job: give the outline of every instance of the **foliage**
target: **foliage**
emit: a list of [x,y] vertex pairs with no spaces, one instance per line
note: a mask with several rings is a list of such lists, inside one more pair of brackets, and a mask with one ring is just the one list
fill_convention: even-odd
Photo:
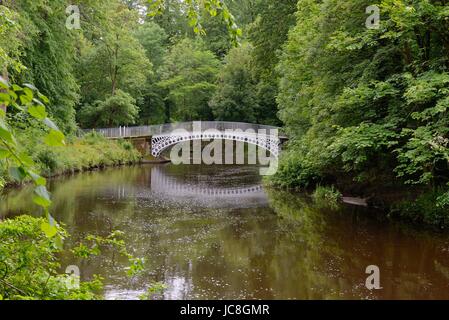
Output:
[[[54,241],[41,230],[41,225],[46,223],[43,218],[34,218],[30,216],[22,216],[12,220],[0,221],[0,294],[3,299],[14,300],[28,300],[32,299],[47,300],[88,300],[100,298],[96,293],[101,289],[101,283],[97,277],[91,282],[81,282],[79,287],[71,285],[71,275],[57,273],[60,267],[56,256],[61,252],[61,248],[55,245]],[[67,238],[67,233],[62,227],[58,226],[56,231],[60,238]]]
[[302,186],[351,176],[356,182],[385,183],[385,178],[398,184],[418,184],[444,188],[449,179],[448,136],[447,110],[448,102],[448,71],[449,67],[447,5],[439,1],[415,0],[406,2],[385,0],[379,2],[382,15],[380,29],[369,29],[364,26],[367,15],[363,14],[371,2],[362,0],[341,1],[331,0],[320,1],[302,0],[298,2],[297,24],[290,32],[282,53],[278,71],[281,75],[278,99],[280,114],[293,140],[286,155],[281,161],[279,175],[273,180],[291,186]]
[[60,146],[65,144],[65,138],[62,133],[48,116],[44,103],[49,101],[44,95],[40,94],[34,86],[27,84],[22,87],[15,85],[11,85],[4,79],[0,77],[0,86],[3,90],[0,96],[0,105],[5,106],[5,109],[0,109],[0,162],[4,168],[8,170],[8,176],[19,183],[29,178],[35,185],[35,190],[33,199],[36,204],[42,208],[48,219],[46,223],[42,224],[42,230],[46,233],[48,237],[53,239],[58,246],[62,246],[62,239],[57,233],[57,224],[51,216],[48,210],[51,204],[50,196],[46,188],[46,179],[37,173],[33,159],[25,152],[21,148],[17,141],[11,128],[8,124],[6,118],[6,110],[13,108],[21,112],[25,112],[37,121],[39,121],[46,125],[48,132],[43,139],[43,142],[49,146],[54,147]]
[[[74,138],[66,146],[57,148],[50,148],[43,146],[28,145],[27,147],[30,151],[31,156],[37,164],[39,170],[49,177],[66,173],[87,171],[96,168],[100,168],[135,163],[139,161],[141,157],[140,153],[131,145],[126,142],[108,140],[101,136],[95,133],[90,133],[81,138]],[[25,132],[24,135],[29,137],[32,132]]]
[[162,80],[159,85],[169,91],[168,98],[173,106],[173,110],[170,110],[171,120],[178,121],[203,120],[213,120],[212,112],[208,104],[210,97],[214,92],[216,88],[215,82],[217,75],[219,66],[219,62],[212,52],[204,49],[203,43],[199,40],[195,41],[188,39],[184,39],[170,49],[169,54],[165,57],[164,64],[161,69],[161,76]]
[[447,228],[449,225],[449,218],[448,214],[449,206],[449,194],[447,190],[442,188],[436,188],[438,189],[427,191],[425,192],[412,201],[408,200],[404,200],[394,205],[389,215],[394,218],[398,218],[418,224],[426,224],[441,228]]
[[168,35],[166,31],[156,23],[152,22],[146,22],[137,29],[135,36],[145,51],[147,58],[152,62],[155,72],[162,65],[164,57],[167,52]]
[[[4,299],[13,300],[92,300],[101,298],[102,281],[99,276],[94,275],[92,281],[87,282],[68,274],[61,274],[57,271],[61,269],[58,256],[63,252],[62,248],[55,245],[54,241],[41,230],[41,225],[45,223],[45,219],[28,216],[20,216],[12,220],[6,220],[0,223],[0,294]],[[85,240],[70,250],[78,258],[85,259],[102,254],[107,251],[116,252],[128,259],[130,265],[126,269],[128,277],[134,277],[144,270],[144,260],[140,258],[135,258],[128,252],[123,237],[123,233],[119,231],[114,231],[105,237],[90,235],[86,236]],[[58,236],[63,239],[68,237],[66,230],[58,224],[57,229]],[[164,288],[164,284],[153,284],[148,291],[155,293]]]
[[[56,0],[51,2],[44,0],[22,0],[18,1],[6,0],[0,6],[2,12],[10,11],[9,25],[12,25],[5,34],[0,34],[0,43],[7,43],[7,53],[12,62],[6,64],[10,73],[9,76],[14,83],[33,83],[44,94],[49,98],[48,111],[59,126],[65,131],[73,131],[75,127],[75,113],[74,108],[78,98],[78,87],[73,72],[75,41],[75,34],[62,26],[66,19],[65,9],[70,3],[66,0]],[[2,71],[4,66],[0,64]]]
[[135,99],[128,94],[118,89],[115,94],[108,97],[103,101],[98,101],[92,105],[87,105],[82,108],[79,116],[81,121],[85,126],[93,128],[104,127],[115,127],[133,124],[136,122],[139,111]]
[[165,103],[166,91],[157,84],[161,80],[159,71],[164,62],[164,58],[168,51],[168,45],[169,43],[167,31],[157,24],[151,21],[145,23],[136,31],[135,36],[137,38],[144,49],[148,59],[152,62],[154,73],[149,76],[145,85],[144,85],[141,98],[137,100],[140,111],[138,118],[138,124],[161,124],[169,121],[166,114]]
[[[114,1],[104,8],[103,19],[96,20],[92,27],[92,33],[81,37],[80,54],[77,73],[83,95],[81,102],[89,106],[89,113],[100,114],[102,110],[91,110],[101,108],[96,102],[107,100],[109,96],[116,96],[119,92],[123,99],[124,95],[118,90],[122,90],[136,99],[142,96],[148,76],[151,74],[152,65],[146,55],[145,51],[133,34],[138,25],[138,14],[136,10],[132,10],[119,1]],[[85,119],[80,117],[82,126]]]
[[278,125],[280,125],[277,115],[278,107],[276,100],[278,89],[279,75],[276,69],[279,59],[279,53],[288,37],[288,32],[295,23],[295,13],[297,9],[298,0],[286,0],[282,1],[272,0],[263,0],[253,4],[252,11],[258,15],[249,26],[247,31],[249,40],[253,47],[251,60],[253,76],[257,82],[257,86],[255,90],[259,104],[257,112],[257,117],[260,123]]
[[112,250],[116,251],[121,255],[127,258],[129,262],[129,266],[127,269],[127,273],[129,277],[135,276],[144,270],[144,264],[145,260],[142,258],[136,258],[128,252],[125,241],[123,239],[123,232],[116,230],[105,237],[92,235],[88,235],[85,237],[85,241],[81,242],[78,246],[72,249],[72,252],[75,256],[86,259],[92,256],[98,256],[105,250]]
[[[226,25],[233,42],[236,44],[242,35],[242,30],[236,25],[234,17],[226,4],[224,0],[188,0],[186,3],[186,14],[188,18],[189,25],[193,28],[195,33],[204,35],[205,33],[204,29],[201,23],[201,13],[204,12],[208,14],[212,17],[215,17],[219,15]],[[149,4],[149,15],[153,17],[163,13],[166,7],[170,5],[171,1],[169,0],[148,0]]]
[[252,123],[256,123],[256,111],[258,107],[257,100],[255,95],[256,85],[251,73],[250,65],[251,61],[251,52],[252,48],[249,44],[245,44],[241,47],[232,49],[225,59],[225,64],[220,71],[218,83],[218,88],[210,103],[212,109],[216,120],[225,121],[236,121]]
[[325,186],[317,186],[312,196],[312,197],[314,201],[318,206],[319,207],[330,208],[338,208],[339,203],[341,199],[342,195],[334,186],[329,187]]
[[21,47],[22,43],[19,39],[19,36],[22,31],[22,27],[16,22],[17,18],[17,14],[6,7],[0,5],[0,69],[3,74],[5,69],[12,68],[18,72],[20,72],[24,67],[21,63],[19,59],[21,52]]

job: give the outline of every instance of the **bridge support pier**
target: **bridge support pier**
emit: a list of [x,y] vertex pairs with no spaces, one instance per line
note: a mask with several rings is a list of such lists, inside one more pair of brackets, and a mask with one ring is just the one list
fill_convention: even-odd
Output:
[[145,137],[128,139],[133,145],[142,155],[144,157],[151,155],[152,142],[152,138],[151,136],[149,137]]

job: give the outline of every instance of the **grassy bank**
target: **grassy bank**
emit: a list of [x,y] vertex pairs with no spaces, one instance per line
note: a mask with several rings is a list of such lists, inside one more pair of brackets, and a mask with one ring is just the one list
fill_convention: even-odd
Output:
[[[22,151],[29,155],[34,163],[38,171],[47,177],[51,177],[70,173],[86,171],[98,168],[117,166],[139,162],[142,158],[140,153],[136,150],[130,142],[121,140],[115,141],[108,140],[100,135],[93,133],[88,134],[80,138],[73,136],[68,136],[65,147],[50,147],[42,143],[43,133],[39,128],[30,128],[24,129],[18,128],[16,131],[16,137],[23,149]],[[0,164],[0,189],[1,189],[13,183],[12,178],[7,174],[5,164]]]

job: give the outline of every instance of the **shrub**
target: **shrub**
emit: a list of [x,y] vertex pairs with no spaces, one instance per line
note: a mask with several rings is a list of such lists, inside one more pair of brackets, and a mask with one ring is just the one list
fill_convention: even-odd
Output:
[[449,227],[449,192],[446,190],[441,188],[437,188],[421,195],[414,201],[405,200],[393,206],[390,212],[390,216],[408,220],[414,223],[423,223],[442,228]]
[[[69,275],[57,273],[60,266],[57,259],[57,254],[61,252],[60,245],[52,238],[47,237],[40,227],[46,220],[42,218],[36,218],[29,216],[22,216],[12,220],[0,221],[0,297],[4,299],[18,300],[28,299],[80,300],[95,299],[100,297],[96,294],[101,288],[101,284],[97,278],[92,282],[81,282],[79,286],[72,286],[73,280]],[[58,225],[58,234],[63,238],[67,236],[66,231]]]
[[327,186],[318,186],[315,190],[312,196],[313,199],[316,205],[320,207],[327,208],[337,208],[341,199],[342,195],[334,186],[329,187]]

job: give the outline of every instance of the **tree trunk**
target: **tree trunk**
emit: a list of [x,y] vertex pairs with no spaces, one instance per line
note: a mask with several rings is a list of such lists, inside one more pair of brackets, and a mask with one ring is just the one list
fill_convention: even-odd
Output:
[[117,89],[118,73],[119,66],[118,65],[118,59],[119,45],[118,43],[119,39],[119,35],[116,36],[117,41],[116,46],[114,52],[114,63],[112,79],[112,96],[115,96],[116,94]]

